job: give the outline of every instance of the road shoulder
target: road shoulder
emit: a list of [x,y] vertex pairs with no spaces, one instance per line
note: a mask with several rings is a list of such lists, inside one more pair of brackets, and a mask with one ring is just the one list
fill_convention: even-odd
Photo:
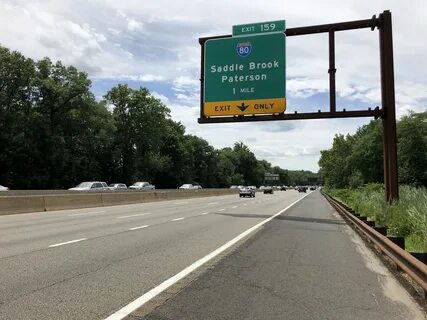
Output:
[[193,276],[193,282],[185,281],[186,285],[175,286],[168,291],[167,301],[154,309],[141,308],[129,316],[127,319],[312,319],[425,319],[424,315],[412,298],[382,263],[334,211],[317,191],[268,223],[257,233],[239,247],[203,273]]

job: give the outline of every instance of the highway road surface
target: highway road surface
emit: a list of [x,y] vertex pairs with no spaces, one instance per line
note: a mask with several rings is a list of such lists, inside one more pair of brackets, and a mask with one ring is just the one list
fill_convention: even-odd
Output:
[[409,295],[393,278],[377,259],[339,218],[318,192],[302,194],[292,190],[271,195],[257,194],[256,198],[240,198],[236,195],[108,207],[0,216],[0,319],[143,319],[360,319],[411,319],[421,319],[425,315]]

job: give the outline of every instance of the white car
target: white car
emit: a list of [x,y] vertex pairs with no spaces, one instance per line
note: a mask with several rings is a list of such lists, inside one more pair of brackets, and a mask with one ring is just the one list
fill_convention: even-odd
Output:
[[247,186],[249,187],[245,187],[239,190],[239,197],[247,197],[245,196],[251,197],[255,197],[255,189],[251,188],[251,186]]
[[154,190],[155,188],[155,186],[147,182],[135,182],[134,184],[129,187],[129,189],[140,190]]
[[5,186],[0,185],[0,191],[7,191],[10,189],[7,187],[3,187]]
[[195,185],[191,184],[184,184],[178,189],[184,189],[188,190],[197,189],[202,189],[202,187],[200,185],[196,184]]
[[127,190],[127,186],[125,184],[119,183],[113,183],[115,184],[110,184],[109,187],[110,190]]
[[68,189],[68,190],[79,191],[96,191],[109,190],[108,186],[105,182],[95,181],[91,181],[89,182],[83,182],[81,183],[77,186],[73,188]]

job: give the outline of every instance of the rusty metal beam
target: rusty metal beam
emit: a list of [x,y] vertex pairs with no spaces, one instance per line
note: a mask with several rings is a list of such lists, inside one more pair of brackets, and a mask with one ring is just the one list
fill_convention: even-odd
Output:
[[[379,26],[379,19],[374,16],[370,19],[351,21],[338,23],[318,25],[309,26],[292,28],[287,28],[285,32],[286,36],[295,36],[313,34],[334,32],[335,31],[341,31],[357,29],[368,28],[374,29],[374,28]],[[206,40],[213,39],[233,37],[231,34],[224,35],[199,38],[199,42],[202,46]]]
[[398,199],[399,195],[397,159],[397,143],[396,126],[395,103],[393,47],[392,32],[392,23],[390,11],[384,11],[380,16],[379,36],[380,48],[381,91],[382,103],[382,108],[384,112],[382,119],[383,129],[384,166],[385,200],[390,203]]
[[370,117],[379,118],[382,116],[382,112],[377,106],[375,109],[361,110],[350,111],[330,112],[297,113],[292,113],[273,115],[264,115],[244,116],[222,117],[202,117],[198,119],[198,123],[229,123],[242,122],[265,121],[301,120],[314,119],[337,118],[364,117]]
[[330,30],[329,35],[329,67],[328,71],[329,75],[329,84],[330,106],[330,112],[333,113],[336,111],[336,89],[335,76],[336,72],[335,63],[335,32]]

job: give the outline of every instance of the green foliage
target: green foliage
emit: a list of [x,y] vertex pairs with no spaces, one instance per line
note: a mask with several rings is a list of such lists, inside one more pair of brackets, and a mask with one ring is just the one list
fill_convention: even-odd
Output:
[[369,220],[375,220],[377,224],[387,226],[389,235],[395,235],[405,237],[406,241],[406,248],[411,251],[427,252],[427,189],[423,188],[417,188],[405,185],[401,186],[400,191],[400,197],[398,201],[392,205],[387,204],[384,200],[384,194],[383,185],[379,184],[370,184],[356,189],[336,189],[326,188],[326,192],[344,203],[362,215],[367,216]]
[[84,180],[100,180],[110,182],[123,182],[129,184],[139,180],[151,181],[159,188],[175,188],[184,183],[199,183],[204,187],[227,187],[231,185],[263,185],[265,172],[278,173],[281,180],[274,184],[318,184],[318,175],[308,171],[290,171],[272,166],[269,162],[257,159],[252,151],[240,141],[231,148],[216,149],[203,139],[186,133],[183,125],[170,119],[170,110],[146,88],[133,89],[126,85],[119,84],[108,91],[102,101],[96,101],[90,90],[91,83],[86,74],[70,66],[65,66],[58,62],[54,63],[47,58],[36,62],[0,46],[0,183],[15,189],[69,188]]
[[411,113],[400,120],[397,128],[398,142],[399,179],[401,181],[405,183],[417,186],[427,186],[427,112],[422,113]]
[[[331,149],[322,151],[319,162],[320,172],[327,186],[335,188],[356,187],[366,183],[383,183],[383,158],[381,120],[374,120],[362,127],[353,135],[336,135]],[[398,142],[397,146],[398,156],[399,183],[416,186],[427,186],[427,112],[422,113],[411,113],[397,122],[397,134]]]

